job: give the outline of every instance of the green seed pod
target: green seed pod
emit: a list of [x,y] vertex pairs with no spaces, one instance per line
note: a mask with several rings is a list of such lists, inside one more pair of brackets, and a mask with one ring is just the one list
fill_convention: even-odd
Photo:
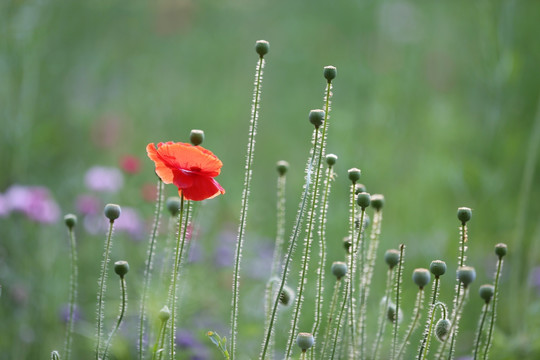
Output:
[[345,262],[337,261],[333,263],[331,267],[332,274],[339,280],[347,274],[347,265]]
[[118,261],[114,263],[114,269],[115,273],[119,275],[121,277],[123,277],[128,273],[129,269],[129,265],[127,261]]
[[507,245],[503,243],[500,243],[495,246],[495,253],[501,260],[507,253]]
[[324,66],[323,74],[325,78],[328,82],[331,82],[337,75],[337,71],[336,67],[332,66],[326,66],[325,68]]
[[418,289],[423,289],[430,281],[431,280],[431,276],[430,271],[424,268],[418,268],[413,271],[412,278],[413,282],[420,288]]
[[302,350],[302,352],[305,352],[314,345],[314,338],[312,334],[310,333],[299,333],[297,337],[297,344]]
[[255,45],[255,49],[257,53],[261,58],[269,52],[269,42],[264,40],[258,40]]
[[121,213],[121,208],[119,205],[115,204],[107,204],[104,209],[104,213],[107,218],[112,222],[120,217]]
[[178,197],[169,197],[166,202],[166,206],[171,216],[175,217],[179,213],[181,204],[181,199]]
[[476,277],[476,273],[474,268],[469,266],[462,266],[464,267],[460,267],[457,271],[457,275],[458,279],[462,282],[465,288],[466,288],[474,281]]
[[363,209],[368,208],[371,202],[371,198],[370,194],[365,192],[362,192],[357,195],[357,204]]
[[71,229],[76,226],[77,222],[77,216],[73,214],[68,214],[64,216],[64,221],[66,225],[69,229]]
[[202,130],[192,129],[190,135],[190,142],[195,146],[200,145],[204,140],[204,131]]
[[289,167],[289,163],[286,161],[282,160],[277,162],[276,168],[280,176],[284,176],[286,173]]
[[169,309],[168,306],[164,306],[160,311],[158,316],[161,321],[163,322],[167,321],[170,317],[171,314]]
[[390,249],[385,252],[384,259],[390,269],[392,269],[399,263],[400,257],[400,253],[399,251],[394,249]]
[[326,162],[329,167],[332,167],[336,163],[338,158],[337,155],[333,154],[327,154],[326,157]]
[[366,186],[364,184],[356,183],[355,186],[355,194],[357,195],[363,192],[366,192],[367,190]]
[[430,269],[431,273],[433,273],[436,278],[437,278],[443,275],[446,271],[447,267],[445,262],[440,260],[433,260],[430,265]]
[[286,306],[290,305],[292,301],[293,301],[295,296],[295,292],[289,287],[285,285],[284,285],[283,289],[279,296],[279,300],[280,304],[286,307]]
[[384,196],[380,194],[375,194],[371,196],[371,205],[376,211],[380,211],[383,208],[384,204]]
[[485,285],[481,285],[479,289],[479,294],[482,299],[487,303],[489,303],[491,300],[494,294],[494,286],[490,284],[483,284]]
[[325,117],[325,113],[324,110],[316,109],[315,110],[311,110],[309,114],[309,121],[316,127],[314,128],[319,128],[323,123]]
[[447,319],[441,319],[436,323],[435,330],[435,334],[438,340],[442,342],[444,341],[450,330],[451,326],[451,322]]
[[348,170],[348,176],[349,180],[351,180],[353,184],[357,184],[356,183],[360,178],[361,174],[361,170],[357,168],[352,168]]
[[463,224],[467,223],[471,218],[472,216],[472,211],[470,208],[464,207],[460,207],[459,209],[458,207],[457,216],[458,218],[462,223]]

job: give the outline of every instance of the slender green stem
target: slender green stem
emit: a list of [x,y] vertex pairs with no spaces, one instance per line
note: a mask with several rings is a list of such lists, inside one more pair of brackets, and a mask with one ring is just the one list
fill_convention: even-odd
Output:
[[[466,301],[468,294],[469,287],[464,287],[463,293],[459,300],[455,315],[456,316],[452,320],[449,332],[450,334],[454,334],[457,330],[458,323],[462,313],[463,307]],[[444,353],[446,349],[446,345],[448,344],[448,336],[443,343],[439,353],[437,357],[439,359],[444,359]],[[453,347],[451,347],[448,355],[448,359],[453,359]]]
[[318,196],[318,188],[320,177],[322,151],[324,150],[321,145],[320,149],[320,153],[318,157],[318,161],[312,197],[311,207],[309,213],[309,218],[304,253],[302,259],[302,263],[299,286],[297,294],[296,304],[290,332],[288,345],[286,354],[286,358],[291,357],[292,346],[294,342],[294,338],[296,333],[298,319],[299,319],[301,307],[303,303],[303,294],[309,262],[309,255],[311,248],[312,234],[313,236],[314,221],[316,209],[316,205]]
[[396,290],[396,309],[394,321],[394,333],[392,345],[392,353],[391,360],[395,359],[395,355],[397,343],[397,337],[399,326],[399,320],[400,300],[400,296],[403,267],[405,245],[401,243],[400,248],[400,257],[398,267],[397,279]]
[[164,352],[165,334],[166,334],[167,320],[162,320],[161,324],[155,346],[154,347],[153,353],[152,360],[157,360],[155,359],[161,360]]
[[[322,202],[319,229],[319,237],[320,259],[318,269],[316,306],[315,309],[315,318],[312,333],[316,343],[322,313],[324,282],[324,272],[326,261],[326,220],[330,187],[331,182],[333,178],[333,170],[331,166],[329,166],[326,173],[325,182],[325,188]],[[314,350],[311,353],[313,357],[315,352]]]
[[385,301],[384,306],[379,314],[378,329],[377,335],[374,346],[373,353],[372,357],[374,360],[378,358],[378,354],[379,346],[382,341],[386,324],[385,320],[389,305],[390,301],[390,293],[393,281],[393,268],[389,268],[388,271],[384,297]]
[[398,354],[396,359],[400,359],[403,354],[412,334],[415,329],[421,314],[423,300],[424,298],[424,293],[423,288],[420,288],[417,294],[413,318],[406,335],[401,346]]
[[101,342],[102,327],[104,306],[104,295],[106,288],[106,279],[108,271],[107,270],[109,259],[110,250],[112,241],[112,237],[114,225],[114,221],[112,219],[109,223],[109,228],[105,247],[104,258],[102,265],[101,274],[99,284],[99,290],[97,298],[97,336],[96,334],[97,342],[95,352],[96,360],[100,360]]
[[496,314],[496,309],[498,294],[499,280],[502,268],[503,262],[503,258],[499,257],[497,266],[497,270],[495,278],[494,288],[494,292],[492,310],[489,330],[486,342],[483,359],[485,360],[488,358],[488,354],[490,349],[494,326]]
[[316,149],[318,141],[318,130],[316,130],[313,139],[313,147],[311,151],[311,156],[307,168],[306,180],[294,228],[289,243],[288,249],[283,266],[279,288],[275,295],[275,297],[269,321],[265,334],[265,339],[260,357],[261,360],[265,360],[271,337],[279,303],[279,295],[282,292],[285,285],[288,274],[289,267],[294,251],[297,239],[302,227],[302,222],[304,218],[304,213],[311,186],[311,178],[313,166],[316,156]]
[[488,301],[484,303],[483,308],[482,315],[478,331],[477,336],[475,343],[475,348],[474,353],[473,360],[476,360],[478,357],[478,352],[480,347],[482,332],[483,332],[483,328],[488,311],[489,307],[489,301]]
[[174,266],[172,272],[171,284],[169,290],[169,301],[171,310],[170,333],[170,359],[174,360],[175,356],[175,350],[176,314],[177,286],[178,274],[181,260],[183,255],[183,251],[185,243],[185,230],[187,227],[188,216],[186,213],[185,220],[184,231],[182,231],[182,223],[184,212],[184,198],[182,193],[180,197],[181,199],[178,221],[178,229],[176,247]]
[[119,328],[125,314],[127,306],[127,296],[126,285],[125,276],[120,277],[122,299],[121,302],[120,313],[116,324],[114,328],[110,334],[103,353],[103,359],[107,359],[107,353],[113,338],[115,334]]
[[438,303],[433,304],[431,308],[430,314],[429,327],[427,334],[427,338],[425,348],[423,353],[419,354],[419,359],[420,359],[420,355],[424,355],[421,358],[423,360],[426,358],[429,348],[430,343],[433,324],[435,310],[437,306],[441,306],[443,310],[443,319],[446,319],[446,307],[440,302],[436,302]]
[[350,227],[349,234],[350,238],[349,259],[349,275],[347,279],[347,285],[349,288],[349,295],[348,299],[349,303],[348,308],[348,320],[350,340],[349,345],[349,357],[354,358],[356,351],[356,331],[355,324],[356,326],[354,297],[355,293],[354,282],[354,278],[356,270],[356,259],[358,255],[356,238],[355,237],[355,210],[356,206],[355,195],[355,182],[351,183],[350,206]]
[[428,324],[424,333],[423,339],[419,350],[418,359],[422,359],[423,354],[425,358],[425,353],[427,353],[427,341],[431,331],[433,316],[434,307],[438,297],[438,292],[440,277],[436,275],[432,293],[432,300],[431,305],[429,309],[428,316]]
[[234,265],[232,293],[231,318],[230,353],[230,359],[234,360],[236,352],[237,324],[238,318],[239,287],[240,283],[240,267],[242,248],[244,239],[246,222],[247,220],[249,194],[252,175],[252,166],[254,154],[256,128],[258,119],[264,63],[263,56],[260,56],[257,65],[256,72],[255,89],[253,102],[250,122],[249,137],[245,171],[244,185],[242,194],[242,198],[240,218]]
[[329,341],[328,337],[331,331],[333,323],[335,307],[337,302],[341,281],[341,279],[337,279],[335,283],[332,297],[330,307],[327,323],[327,327],[326,327],[322,350],[319,357],[324,358],[326,350],[327,345]]
[[343,318],[347,306],[347,302],[349,287],[345,285],[345,292],[343,298],[342,306],[340,311],[336,329],[336,333],[334,339],[333,348],[331,358],[331,360],[333,360],[335,356],[337,346],[337,342],[339,338],[339,333],[342,326]]
[[77,295],[78,267],[78,262],[76,244],[76,240],[73,226],[68,228],[70,240],[70,248],[71,272],[70,283],[69,306],[69,316],[66,331],[64,351],[64,356],[66,360],[70,359],[71,354],[72,336],[74,328],[74,314]]
[[138,351],[139,360],[142,360],[144,356],[144,347],[143,343],[144,333],[144,327],[146,312],[146,303],[148,295],[148,289],[150,284],[154,252],[156,240],[160,223],[162,203],[163,201],[163,191],[164,185],[160,178],[157,187],[157,197],[154,221],[150,238],[144,275],[144,283],[141,298],[139,321],[139,328]]

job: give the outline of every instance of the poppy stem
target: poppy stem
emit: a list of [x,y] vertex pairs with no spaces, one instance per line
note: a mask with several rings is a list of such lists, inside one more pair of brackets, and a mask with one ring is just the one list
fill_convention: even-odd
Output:
[[148,295],[148,289],[150,284],[154,253],[156,240],[160,223],[162,203],[163,201],[163,190],[164,184],[159,178],[157,188],[157,197],[155,214],[147,255],[146,265],[144,275],[144,282],[141,301],[140,312],[139,335],[138,345],[139,347],[138,352],[139,360],[142,360],[144,356],[144,348],[143,344],[146,303]]
[[[171,284],[169,290],[169,300],[171,313],[170,330],[170,359],[174,360],[175,356],[175,337],[176,328],[175,319],[176,315],[177,283],[180,265],[183,255],[186,237],[186,233],[189,217],[189,202],[188,204],[186,213],[184,217],[184,205],[185,201],[183,195],[180,191],[180,196],[181,200],[180,205],[180,209],[178,219],[178,230],[174,265],[172,273]],[[184,225],[182,230],[182,220],[184,220]]]
[[125,314],[127,307],[127,300],[126,281],[124,276],[120,276],[121,290],[121,295],[122,297],[119,317],[118,317],[116,325],[110,334],[107,342],[105,348],[103,355],[103,359],[107,359],[107,353],[113,338],[115,334],[119,328]]
[[66,360],[69,360],[71,353],[72,337],[74,326],[74,317],[77,294],[78,264],[77,266],[78,259],[77,257],[76,240],[73,226],[68,228],[70,240],[71,260],[71,274],[70,283],[69,306],[69,315],[68,324],[66,330],[66,334],[64,350],[64,356]]

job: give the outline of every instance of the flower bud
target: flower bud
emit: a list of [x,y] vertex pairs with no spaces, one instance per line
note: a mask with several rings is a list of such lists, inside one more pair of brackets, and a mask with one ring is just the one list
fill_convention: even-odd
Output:
[[264,40],[258,40],[255,45],[255,49],[257,53],[261,58],[269,52],[269,42]]
[[440,260],[433,260],[430,265],[430,269],[431,273],[433,273],[436,278],[437,278],[443,275],[446,271],[447,267],[445,262]]
[[170,214],[174,217],[179,213],[181,204],[181,199],[178,197],[169,197],[166,201],[166,206]]
[[107,204],[104,209],[104,213],[107,218],[112,222],[120,217],[121,212],[121,208],[119,205],[115,204]]
[[399,251],[394,249],[389,249],[391,250],[387,250],[384,256],[384,259],[390,269],[392,269],[399,263],[400,257],[400,253]]
[[457,271],[457,275],[458,279],[462,282],[465,288],[474,281],[476,277],[476,273],[474,268],[469,266],[461,266]]
[[319,109],[314,109],[316,110],[311,110],[309,114],[309,120],[317,129],[321,126],[323,122],[325,117],[325,113],[324,111]]
[[[394,323],[396,319],[396,308],[395,304],[389,302],[386,314],[387,318],[390,322]],[[402,316],[401,308],[397,317],[398,322],[401,322]]]
[[310,333],[299,333],[297,337],[297,344],[302,350],[302,352],[304,352],[313,346],[314,342],[314,338],[312,334]]
[[336,163],[338,158],[337,155],[333,154],[327,154],[326,157],[326,162],[329,167],[332,167]]
[[376,211],[380,211],[384,205],[384,196],[380,194],[375,194],[371,196],[371,205]]
[[324,66],[323,74],[326,80],[330,83],[337,75],[337,71],[336,67],[332,66],[326,66],[325,68]]
[[351,180],[353,184],[357,184],[356,183],[360,178],[361,174],[361,170],[357,168],[352,168],[348,170],[348,176],[349,180]]
[[460,207],[459,209],[458,207],[457,216],[458,218],[462,223],[463,224],[467,223],[471,218],[472,216],[472,211],[470,208],[464,207]]
[[114,269],[115,273],[119,275],[121,277],[123,277],[128,273],[129,269],[129,265],[127,261],[118,261],[114,263]]
[[77,222],[77,216],[73,214],[68,214],[64,216],[64,221],[66,225],[69,229],[73,229],[76,226]]
[[370,194],[365,192],[362,192],[357,195],[357,204],[363,209],[368,208],[371,202],[371,198]]
[[422,289],[429,283],[431,278],[430,273],[427,269],[423,268],[418,268],[413,271],[412,278],[414,283],[421,289]]
[[161,321],[163,322],[167,321],[170,317],[171,314],[169,309],[168,306],[164,306],[160,311],[158,316]]
[[59,351],[54,350],[53,352],[52,350],[51,356],[51,360],[60,360],[60,356],[58,352]]
[[441,319],[436,323],[435,330],[435,334],[438,340],[442,342],[444,341],[449,332],[451,327],[451,322],[447,319]]
[[276,168],[278,172],[279,176],[284,176],[288,170],[289,164],[287,161],[282,160],[277,162]]
[[503,243],[500,243],[495,246],[495,253],[501,260],[507,253],[507,245]]
[[280,304],[286,307],[287,306],[294,300],[295,294],[293,290],[289,287],[285,285],[284,285],[283,289],[280,294],[279,296],[279,300]]
[[345,249],[347,254],[351,253],[350,252],[350,249],[352,245],[352,243],[350,237],[349,238],[348,236],[343,238],[343,245]]
[[344,262],[337,261],[333,263],[331,267],[332,274],[339,280],[346,275],[347,271],[347,264]]
[[490,284],[483,284],[485,285],[481,285],[479,289],[479,294],[482,299],[487,303],[489,303],[491,300],[494,294],[494,286]]
[[192,129],[190,135],[190,142],[195,146],[200,145],[204,140],[204,131],[195,129]]

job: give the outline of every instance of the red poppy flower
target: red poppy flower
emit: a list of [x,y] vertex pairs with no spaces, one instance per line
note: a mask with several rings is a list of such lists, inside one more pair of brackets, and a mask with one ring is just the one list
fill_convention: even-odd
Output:
[[148,144],[147,149],[147,153],[151,160],[155,162],[156,167],[155,172],[165,184],[173,184],[178,187],[179,194],[188,200],[200,201],[205,199],[212,198],[220,194],[224,194],[226,192],[214,178],[219,175],[222,163],[212,152],[200,146],[195,146],[185,143],[178,143],[169,142],[158,144],[157,149],[153,143]]

